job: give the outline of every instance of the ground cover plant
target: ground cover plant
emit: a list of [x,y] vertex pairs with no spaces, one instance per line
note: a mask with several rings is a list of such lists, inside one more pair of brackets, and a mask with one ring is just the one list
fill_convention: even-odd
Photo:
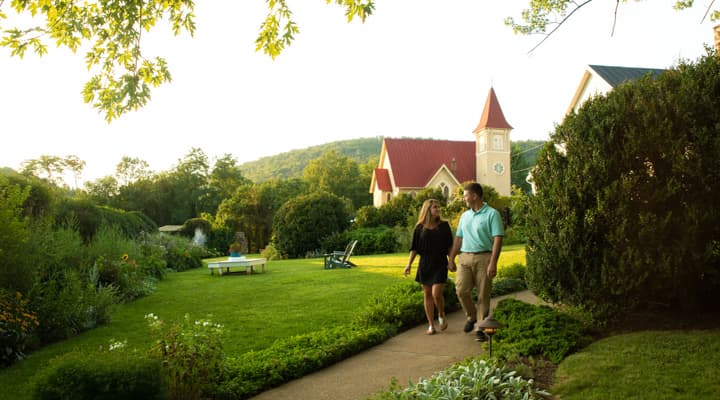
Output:
[[391,383],[391,388],[378,394],[370,399],[375,400],[435,399],[455,400],[472,399],[492,400],[499,399],[521,399],[525,400],[544,399],[549,397],[549,393],[534,387],[532,379],[525,379],[496,361],[471,358],[435,374],[427,379],[421,379],[416,383],[411,383],[405,388],[400,388],[396,380]]

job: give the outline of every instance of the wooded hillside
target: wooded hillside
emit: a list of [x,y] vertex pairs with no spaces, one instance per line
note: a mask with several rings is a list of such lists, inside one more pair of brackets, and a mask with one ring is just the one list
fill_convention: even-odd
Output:
[[377,162],[382,146],[383,137],[377,137],[356,139],[332,142],[321,145],[295,150],[261,158],[257,160],[244,163],[240,165],[243,175],[254,182],[262,182],[272,179],[300,178],[308,163],[329,151],[334,150],[360,164],[365,164],[372,160]]
[[[257,160],[244,163],[240,165],[243,175],[254,182],[262,182],[273,179],[300,178],[308,163],[329,151],[334,150],[360,164],[366,164],[372,162],[374,168],[377,164],[382,145],[383,136],[368,138],[362,138],[332,142],[321,145],[295,150],[261,158]],[[529,192],[529,185],[524,181],[530,168],[534,165],[538,153],[544,141],[528,140],[512,142],[512,165],[513,171],[512,184],[523,188],[525,192]]]

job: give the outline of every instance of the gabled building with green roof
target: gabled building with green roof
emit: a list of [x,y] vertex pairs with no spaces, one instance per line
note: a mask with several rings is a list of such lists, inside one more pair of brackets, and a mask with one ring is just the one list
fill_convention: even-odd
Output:
[[595,65],[589,65],[583,76],[569,107],[567,113],[578,110],[583,103],[594,96],[606,94],[619,85],[625,82],[636,80],[648,75],[654,78],[666,71],[665,69],[647,68],[630,67]]

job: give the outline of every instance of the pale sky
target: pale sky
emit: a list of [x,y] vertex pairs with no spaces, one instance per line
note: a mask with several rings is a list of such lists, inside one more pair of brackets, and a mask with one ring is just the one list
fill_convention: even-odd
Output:
[[7,49],[0,49],[0,131],[4,140],[0,152],[0,165],[18,169],[23,161],[45,155],[64,156],[75,155],[87,162],[83,178],[90,181],[113,173],[123,155],[147,161],[154,172],[169,170],[194,147],[200,147],[212,160],[229,152],[241,163],[287,151],[340,140],[379,136],[392,137],[406,136],[453,140],[472,140],[489,88],[493,86],[508,122],[514,127],[510,140],[545,140],[563,117],[588,64],[666,68],[682,60],[696,60],[713,41],[712,21],[701,22],[707,2],[698,1],[694,8],[683,12],[672,10],[673,1],[650,0],[620,4],[615,34],[611,37],[615,0],[596,0],[583,8],[531,55],[527,53],[542,37],[516,35],[502,23],[507,16],[518,17],[530,0],[446,0],[377,0],[375,13],[363,24],[356,20],[348,25],[341,8],[321,0],[288,1],[301,31],[294,44],[275,60],[254,49],[254,40],[266,12],[264,0],[216,0],[196,2],[196,35],[175,37],[165,31],[147,37],[145,57],[162,56],[168,61],[174,81],[154,90],[150,104],[108,124],[96,110],[82,100],[81,89],[90,76],[84,66],[84,54],[53,48],[42,58],[28,53],[24,59],[10,58]]

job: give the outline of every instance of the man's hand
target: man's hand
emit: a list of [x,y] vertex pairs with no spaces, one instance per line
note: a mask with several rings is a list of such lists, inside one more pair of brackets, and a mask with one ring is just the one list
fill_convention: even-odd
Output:
[[496,276],[497,272],[497,264],[495,263],[490,263],[488,266],[487,271],[487,275],[489,279],[493,279]]

